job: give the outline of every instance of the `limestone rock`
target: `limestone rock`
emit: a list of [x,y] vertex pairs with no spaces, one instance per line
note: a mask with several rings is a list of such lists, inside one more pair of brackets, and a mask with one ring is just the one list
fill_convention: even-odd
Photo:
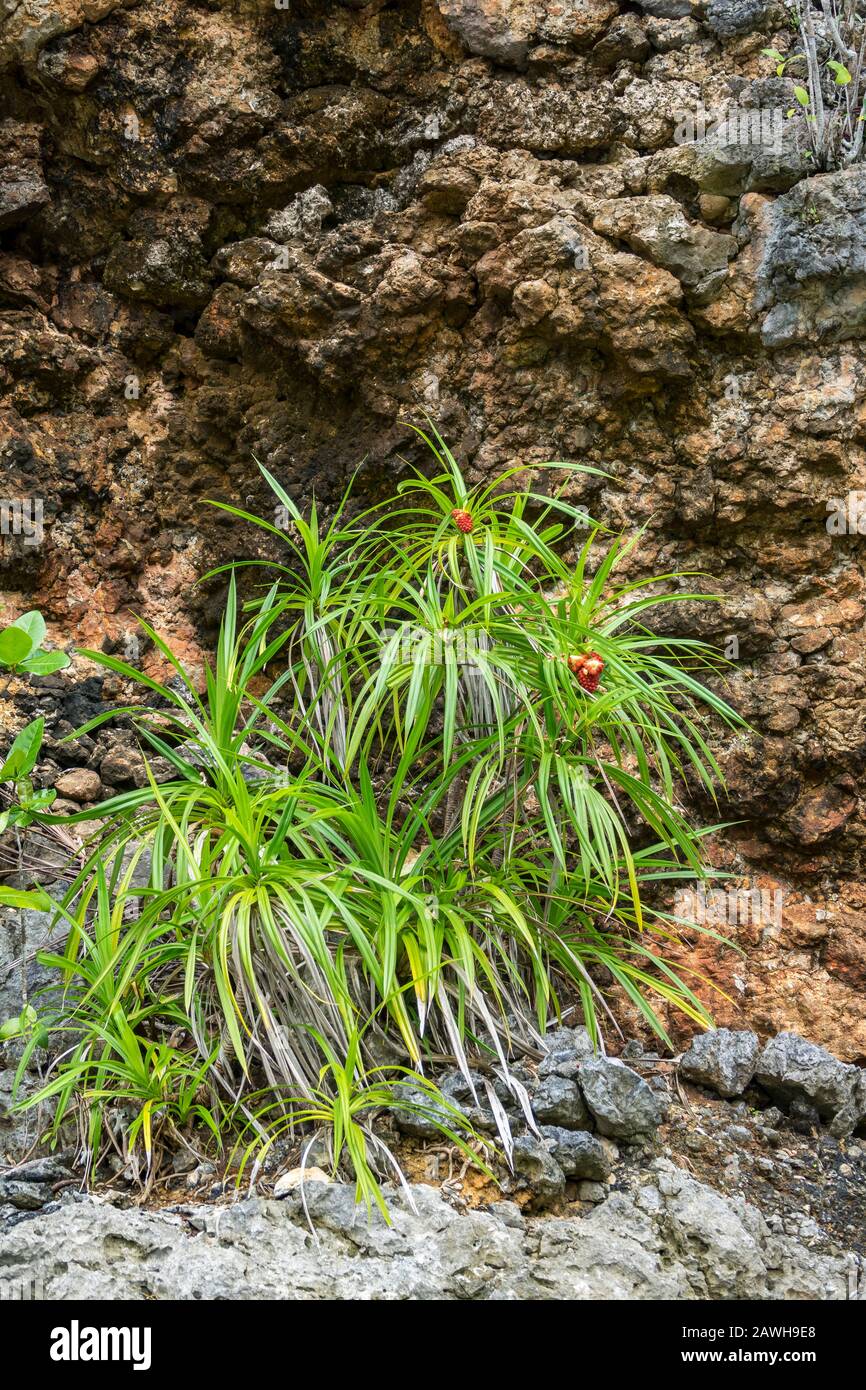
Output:
[[567,1178],[591,1180],[602,1183],[609,1177],[612,1170],[612,1159],[604,1141],[589,1133],[546,1124],[541,1130],[543,1139],[551,1154]]
[[762,29],[774,7],[773,0],[709,0],[706,15],[707,25],[717,37],[724,39]]
[[531,42],[535,34],[538,16],[537,0],[437,0],[438,7],[445,20],[471,52],[509,66],[524,66]]
[[595,230],[611,238],[623,240],[634,250],[673,274],[699,298],[708,299],[726,278],[728,261],[737,253],[737,243],[732,236],[715,232],[689,222],[678,202],[664,195],[652,195],[647,197],[614,199],[603,204],[593,223]]
[[507,67],[524,68],[532,44],[542,42],[586,46],[602,32],[607,22],[617,11],[615,0],[564,0],[554,7],[540,0],[437,0],[438,9],[450,27],[471,52]]
[[541,1209],[555,1205],[564,1193],[565,1176],[549,1147],[532,1136],[520,1136],[515,1141],[513,1151],[514,1174],[530,1188],[534,1207]]
[[755,1079],[775,1099],[785,1102],[798,1098],[810,1101],[825,1120],[832,1120],[843,1111],[851,1120],[851,1130],[866,1111],[866,1088],[862,1087],[863,1073],[860,1068],[841,1062],[825,1049],[791,1032],[782,1032],[769,1041],[761,1053],[757,1063]]
[[55,950],[66,938],[68,927],[54,922],[51,913],[25,909],[4,909],[0,910],[0,1023],[19,1015],[27,1002],[33,999],[50,980],[49,971],[36,960],[37,952]]
[[24,1280],[42,1280],[47,1299],[85,1301],[128,1299],[352,1300],[472,1300],[845,1299],[857,1293],[857,1265],[854,1255],[824,1255],[770,1231],[755,1208],[712,1191],[667,1162],[658,1161],[636,1194],[613,1194],[581,1218],[520,1219],[509,1203],[505,1212],[455,1211],[431,1187],[412,1187],[417,1214],[395,1193],[390,1196],[393,1227],[357,1214],[351,1185],[311,1183],[303,1194],[319,1239],[313,1244],[297,1189],[280,1202],[251,1198],[223,1207],[186,1207],[183,1214],[118,1208],[91,1198],[21,1221],[0,1237],[0,1263]]
[[0,231],[24,221],[49,202],[50,194],[43,176],[40,153],[40,127],[9,120],[0,122]]
[[640,1076],[617,1060],[603,1057],[583,1061],[580,1071],[580,1082],[585,1100],[603,1135],[635,1142],[642,1142],[651,1137],[663,1119],[664,1108],[658,1096]]
[[90,769],[82,768],[75,768],[61,774],[55,782],[55,787],[59,795],[79,803],[85,803],[98,800],[102,793],[102,785],[99,773]]
[[275,1198],[285,1197],[288,1193],[305,1184],[330,1183],[334,1180],[320,1168],[314,1165],[304,1167],[297,1167],[281,1175],[274,1185],[273,1194]]
[[558,1125],[570,1129],[580,1130],[591,1128],[591,1120],[576,1080],[569,1079],[557,1074],[551,1074],[544,1078],[532,1094],[532,1107],[534,1115],[540,1124]]
[[861,164],[839,172],[807,178],[773,204],[770,229],[758,274],[759,306],[766,310],[761,329],[763,343],[774,348],[808,340],[824,339],[835,341],[860,336],[866,326],[866,166]]
[[760,1049],[759,1041],[755,1033],[722,1028],[709,1030],[696,1036],[679,1064],[679,1072],[685,1079],[707,1087],[728,1098],[742,1094],[754,1075]]

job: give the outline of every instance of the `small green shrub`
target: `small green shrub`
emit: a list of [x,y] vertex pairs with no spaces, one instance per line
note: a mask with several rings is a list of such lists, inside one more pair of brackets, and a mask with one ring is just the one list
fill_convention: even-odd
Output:
[[[44,734],[44,718],[40,716],[22,729],[15,738],[0,768],[0,784],[3,800],[11,803],[0,811],[0,835],[11,826],[23,829],[30,825],[39,813],[45,812],[57,797],[53,789],[34,789],[30,774],[39,758]],[[0,666],[12,674],[37,675],[52,674],[69,666],[70,658],[61,651],[46,651],[43,647],[47,627],[41,614],[34,610],[24,614],[0,632]],[[11,784],[12,790],[7,792],[4,784]]]
[[[247,1160],[299,1125],[319,1122],[333,1130],[335,1165],[346,1152],[368,1203],[390,1161],[372,1123],[377,1112],[424,1094],[447,1135],[469,1151],[476,1137],[425,1077],[436,1060],[452,1059],[468,1076],[473,1055],[484,1055],[510,1087],[510,1058],[534,1047],[565,999],[577,998],[594,1037],[609,1009],[607,989],[619,986],[663,1040],[659,1000],[705,1025],[710,1018],[689,984],[663,956],[675,924],[646,904],[647,886],[702,874],[700,838],[677,803],[686,772],[711,794],[720,777],[704,727],[708,713],[735,724],[733,712],[699,680],[715,666],[711,650],[696,640],[655,636],[646,623],[652,607],[697,598],[675,574],[618,586],[614,570],[636,541],[601,546],[600,527],[591,526],[573,564],[560,551],[585,517],[564,500],[518,488],[514,474],[471,489],[441,438],[420,432],[438,463],[437,477],[413,476],[389,502],[350,520],[346,502],[326,525],[314,507],[306,518],[265,469],[289,529],[231,508],[225,509],[280,538],[286,550],[265,591],[240,610],[233,572],[215,658],[202,691],[165,642],[143,622],[173,679],[162,682],[101,651],[84,654],[144,690],[148,704],[126,706],[145,747],[168,761],[174,776],[104,802],[105,830],[74,877],[60,910],[71,926],[65,954],[66,1006],[47,1022],[70,1041],[38,1099],[57,1097],[55,1130],[70,1109],[84,1107],[90,1156],[99,1158],[123,1106],[135,1112],[123,1139],[127,1156],[140,1136],[152,1175],[158,1130],[190,1143],[190,1125],[202,1122],[215,1138],[233,1133]],[[73,737],[101,726],[115,711],[92,720]],[[511,1137],[500,1105],[500,1128],[507,1151]]]
[[816,170],[833,170],[847,167],[863,159],[866,124],[866,15],[857,0],[792,0],[791,19],[799,34],[799,50],[785,55],[771,47],[761,51],[774,62],[778,77],[786,74],[795,78],[793,93],[796,104],[787,113],[788,117],[803,120]]

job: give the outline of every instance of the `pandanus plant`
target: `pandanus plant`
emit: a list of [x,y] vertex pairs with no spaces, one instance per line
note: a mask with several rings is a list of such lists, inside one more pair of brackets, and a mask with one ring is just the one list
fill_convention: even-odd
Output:
[[[473,1062],[481,1057],[518,1104],[526,1103],[512,1059],[537,1049],[548,1023],[575,1005],[600,1047],[618,989],[666,1041],[661,1005],[677,1007],[703,1025],[710,1019],[686,975],[664,958],[664,941],[676,932],[670,918],[646,905],[648,886],[703,874],[700,838],[678,803],[686,772],[711,794],[721,779],[706,730],[709,716],[733,726],[738,718],[700,679],[715,666],[712,651],[695,639],[655,635],[647,623],[652,607],[701,598],[679,574],[617,584],[615,570],[634,545],[591,525],[576,553],[568,553],[585,515],[547,484],[579,471],[558,464],[537,470],[539,491],[521,485],[518,470],[473,488],[434,429],[418,430],[435,465],[432,478],[416,470],[387,502],[352,516],[348,494],[329,522],[313,507],[306,518],[277,479],[261,470],[292,523],[289,530],[223,503],[226,511],[263,529],[285,549],[241,611],[233,572],[215,660],[202,690],[165,642],[144,624],[174,681],[164,683],[98,651],[90,659],[145,690],[148,703],[125,706],[146,747],[169,762],[172,778],[111,799],[100,808],[106,826],[70,886],[61,910],[74,925],[64,960],[68,1004],[49,1022],[80,1039],[48,1086],[68,1105],[108,1106],[120,1018],[146,1067],[154,1039],[172,1044],[157,1087],[141,1090],[150,1125],[173,1067],[186,1086],[182,1114],[247,1132],[264,1150],[275,1134],[331,1112],[341,1117],[334,1163],[348,1142],[362,1195],[369,1197],[377,1145],[370,1117],[384,1105],[429,1105],[437,1062],[456,1062],[474,1087]],[[428,1107],[456,1143],[474,1143],[466,1122],[446,1102]],[[136,910],[113,912],[108,940],[92,905],[113,896]],[[490,1092],[503,1144],[511,1145],[507,1113]],[[187,1080],[201,1066],[201,1094],[193,1111]],[[126,871],[131,853],[148,869],[136,882]],[[129,1104],[129,1066],[119,1096]],[[91,732],[117,710],[75,732]]]

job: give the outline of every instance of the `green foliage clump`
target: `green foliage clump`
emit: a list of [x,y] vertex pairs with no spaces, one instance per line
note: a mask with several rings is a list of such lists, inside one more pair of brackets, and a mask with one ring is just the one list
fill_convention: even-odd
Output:
[[799,35],[800,51],[784,54],[773,48],[765,48],[761,52],[774,63],[777,76],[787,75],[795,79],[792,90],[796,105],[787,110],[786,117],[804,120],[810,148],[809,154],[817,170],[834,170],[848,167],[864,159],[866,124],[866,14],[861,0],[791,0],[790,18]]
[[[170,674],[163,682],[99,651],[84,654],[144,691],[146,703],[99,715],[73,738],[122,713],[134,721],[144,747],[171,765],[171,778],[116,797],[99,807],[105,823],[58,908],[70,928],[65,953],[52,959],[66,980],[64,1007],[42,1023],[67,1042],[39,1099],[57,1098],[55,1129],[74,1110],[93,1160],[118,1143],[127,1157],[143,1150],[149,1172],[168,1132],[186,1143],[194,1125],[260,1163],[275,1139],[311,1122],[329,1129],[335,1166],[346,1153],[356,1174],[359,1199],[382,1202],[376,1177],[393,1163],[374,1122],[384,1106],[421,1111],[468,1153],[479,1152],[478,1138],[427,1077],[432,1065],[446,1059],[467,1073],[479,1055],[517,1095],[510,1059],[535,1048],[564,1002],[578,1002],[596,1039],[618,987],[665,1041],[660,1002],[707,1025],[706,1008],[663,953],[676,925],[646,897],[659,882],[703,875],[699,839],[678,803],[686,774],[711,795],[721,777],[704,728],[708,713],[734,725],[737,716],[700,679],[715,667],[710,649],[694,639],[656,636],[646,622],[653,607],[699,598],[670,573],[642,583],[616,583],[616,569],[635,541],[603,546],[599,527],[591,523],[572,563],[560,553],[586,516],[561,498],[518,487],[516,473],[470,488],[442,439],[423,434],[439,468],[432,480],[417,473],[386,503],[351,518],[347,498],[328,522],[314,505],[306,517],[264,468],[287,526],[224,507],[279,539],[285,553],[257,597],[240,607],[233,568],[215,659],[201,686],[158,634],[142,623]],[[590,654],[604,674],[593,685],[576,675]],[[507,1118],[491,1087],[488,1094],[508,1152]]]
[[[12,784],[13,792],[6,794],[11,804],[0,812],[0,835],[11,826],[26,828],[39,813],[47,811],[57,796],[53,789],[34,789],[30,775],[38,760],[44,733],[44,718],[40,716],[24,727],[15,738],[0,768],[0,785]],[[68,667],[70,659],[64,652],[43,649],[46,632],[45,621],[39,611],[33,610],[24,614],[13,623],[0,631],[0,666],[11,674],[42,675],[52,674]]]

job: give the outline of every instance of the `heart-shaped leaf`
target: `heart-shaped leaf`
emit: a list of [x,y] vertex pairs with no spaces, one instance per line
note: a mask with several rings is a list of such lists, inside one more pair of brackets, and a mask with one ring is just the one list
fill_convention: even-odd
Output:
[[17,665],[30,654],[33,649],[33,644],[29,635],[26,631],[13,625],[0,632],[0,664],[13,667]]
[[37,610],[31,610],[17,618],[12,626],[20,629],[27,633],[31,640],[31,652],[35,652],[37,648],[41,646],[46,634],[46,625],[41,613]]

